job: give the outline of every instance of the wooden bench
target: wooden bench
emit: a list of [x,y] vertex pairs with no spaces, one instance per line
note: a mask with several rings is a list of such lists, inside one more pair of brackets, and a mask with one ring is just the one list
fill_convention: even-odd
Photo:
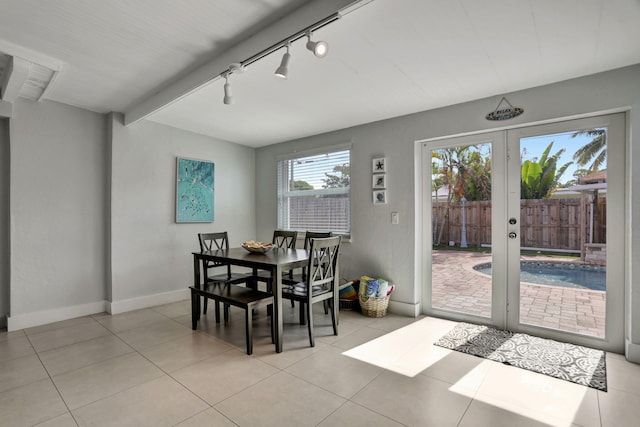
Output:
[[[224,320],[226,324],[229,321],[228,310],[229,305],[244,309],[245,315],[246,351],[248,355],[252,355],[253,343],[252,331],[253,310],[274,304],[273,294],[262,291],[232,284],[228,284],[220,282],[202,284],[202,288],[190,287],[191,292],[192,314],[192,329],[196,331],[198,322],[200,318],[200,296],[216,301],[216,306],[221,302],[224,307]],[[271,316],[271,337],[273,342],[274,338],[273,321]],[[220,322],[219,310],[216,310],[216,323]]]

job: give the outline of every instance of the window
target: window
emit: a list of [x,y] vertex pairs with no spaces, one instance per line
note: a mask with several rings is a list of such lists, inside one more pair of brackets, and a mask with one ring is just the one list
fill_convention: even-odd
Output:
[[296,153],[296,157],[281,158],[278,162],[278,228],[300,231],[329,231],[339,234],[350,234],[350,147],[343,146],[319,152]]

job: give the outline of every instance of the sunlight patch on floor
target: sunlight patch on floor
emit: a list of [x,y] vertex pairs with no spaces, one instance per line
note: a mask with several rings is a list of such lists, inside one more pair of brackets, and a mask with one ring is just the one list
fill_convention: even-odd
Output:
[[451,351],[434,346],[433,342],[453,327],[456,323],[440,319],[425,318],[342,353],[347,356],[409,377],[413,377],[436,363],[446,356]]
[[448,390],[474,400],[474,410],[485,416],[504,416],[517,422],[522,422],[524,418],[551,426],[594,425],[599,425],[597,394],[595,390],[572,383],[433,345],[442,336],[452,329],[457,322],[428,317],[341,353],[344,355],[407,377],[414,377],[421,374],[452,384]]

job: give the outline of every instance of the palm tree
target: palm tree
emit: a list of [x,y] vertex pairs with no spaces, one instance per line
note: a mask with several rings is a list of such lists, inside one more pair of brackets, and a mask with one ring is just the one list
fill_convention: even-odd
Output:
[[606,163],[607,154],[606,145],[606,129],[590,129],[588,130],[578,131],[572,134],[572,138],[584,135],[591,137],[592,140],[576,151],[573,158],[579,166],[585,166],[591,162],[588,168],[589,172],[595,172],[601,169],[599,168]]
[[[490,157],[485,157],[481,152],[481,147],[474,145],[440,149],[432,152],[432,158],[438,161],[432,161],[434,190],[436,185],[447,188],[448,192],[446,203],[440,222],[440,227],[438,232],[438,218],[434,218],[434,228],[433,232],[435,245],[439,245],[441,240],[445,222],[448,216],[452,202],[461,200],[464,196],[467,200],[489,200],[491,195],[491,166]],[[436,197],[436,212],[438,212],[439,201]]]

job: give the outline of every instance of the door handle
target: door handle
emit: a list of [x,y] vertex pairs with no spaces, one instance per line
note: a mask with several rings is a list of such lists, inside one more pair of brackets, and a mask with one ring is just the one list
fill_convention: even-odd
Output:
[[517,233],[515,232],[510,232],[508,235],[509,238],[511,239],[515,239],[517,237]]

